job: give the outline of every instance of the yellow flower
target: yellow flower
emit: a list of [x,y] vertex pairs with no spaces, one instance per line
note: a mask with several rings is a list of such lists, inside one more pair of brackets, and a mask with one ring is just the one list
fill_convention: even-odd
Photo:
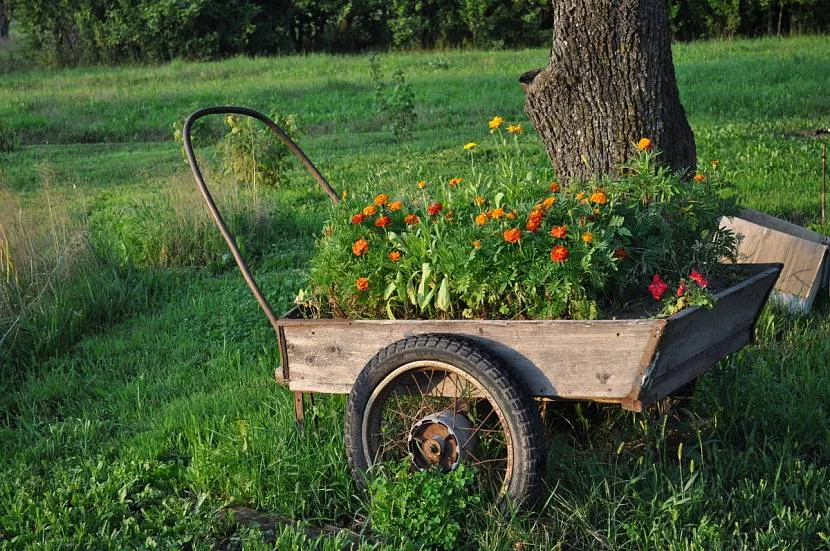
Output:
[[608,200],[606,194],[601,191],[595,191],[590,197],[591,202],[599,205],[606,204]]
[[398,200],[395,201],[389,204],[389,210],[395,212],[393,211],[398,211],[402,209],[403,203],[402,205],[402,201]]
[[485,225],[488,219],[487,215],[483,213],[482,213],[478,215],[477,215],[475,219],[476,224],[481,226]]
[[717,168],[719,164],[719,160],[711,160],[710,162],[712,169],[716,169]]
[[584,243],[589,244],[593,241],[593,234],[590,232],[586,232],[582,234],[582,239]]
[[348,192],[347,191],[343,191],[341,195],[341,199],[344,200],[346,200],[348,196]]
[[426,181],[422,180],[417,184],[420,189],[424,189],[428,186],[427,185]]
[[378,194],[374,199],[374,204],[378,206],[383,206],[388,204],[389,196],[386,194]]
[[513,125],[508,125],[507,129],[508,133],[513,134],[519,134],[523,133],[523,129],[521,125],[522,124],[517,124]]
[[377,210],[375,206],[373,205],[368,205],[362,210],[362,214],[365,216],[371,216],[375,214]]
[[555,204],[556,200],[556,198],[552,196],[550,196],[544,200],[542,204],[545,209],[549,209]]
[[501,208],[496,208],[489,213],[491,218],[497,219],[504,215],[504,210]]
[[576,200],[581,201],[585,199],[585,194],[584,192],[580,192],[575,196]]
[[637,144],[637,148],[639,152],[640,151],[651,150],[653,146],[652,142],[650,139],[643,137],[645,138],[641,138]]
[[499,116],[495,116],[489,121],[488,125],[491,130],[494,130],[500,128],[504,122],[503,118]]
[[477,145],[477,144],[473,142],[469,142],[463,146],[463,149],[468,151],[474,149]]
[[477,196],[475,199],[475,203],[478,205],[482,205],[486,203],[486,198],[482,196]]

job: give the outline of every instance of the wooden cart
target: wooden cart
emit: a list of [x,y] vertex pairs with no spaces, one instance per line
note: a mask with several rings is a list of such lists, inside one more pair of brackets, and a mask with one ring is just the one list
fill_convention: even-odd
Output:
[[757,318],[782,269],[782,264],[750,264],[745,279],[718,293],[714,309],[688,308],[666,319],[628,319],[587,321],[553,320],[500,321],[486,320],[355,320],[305,319],[297,308],[278,319],[253,278],[206,187],[191,147],[190,131],[194,121],[209,114],[238,114],[254,117],[272,129],[301,160],[335,203],[338,196],[300,149],[275,123],[259,113],[242,107],[216,107],[197,111],[186,120],[183,133],[187,155],[198,186],[248,285],[272,325],[278,341],[281,363],[275,376],[293,392],[297,421],[303,421],[303,396],[309,393],[349,394],[345,424],[346,448],[353,474],[361,483],[367,470],[384,460],[405,460],[421,468],[453,469],[462,463],[475,467],[482,488],[497,500],[506,497],[519,504],[531,500],[539,488],[544,454],[544,438],[536,399],[588,400],[614,404],[638,412],[699,377],[718,360],[752,342]]

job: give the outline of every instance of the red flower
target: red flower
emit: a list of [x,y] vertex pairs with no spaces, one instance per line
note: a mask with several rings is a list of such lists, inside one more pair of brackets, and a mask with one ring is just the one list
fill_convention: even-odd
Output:
[[398,251],[391,251],[388,255],[389,260],[393,262],[395,262],[399,261],[401,257],[401,253]]
[[544,215],[541,210],[534,210],[529,214],[529,219],[526,225],[527,230],[531,232],[535,232],[540,226]]
[[405,216],[404,221],[407,225],[411,225],[418,224],[419,222],[419,217],[415,214],[409,214]]
[[429,205],[427,211],[430,216],[434,216],[441,212],[443,206],[441,202],[437,201]]
[[629,257],[629,255],[626,249],[621,247],[614,250],[614,257],[622,261]]
[[678,286],[676,294],[679,297],[683,296],[687,290],[687,287],[684,281],[681,281]]
[[708,281],[701,273],[696,270],[692,270],[689,275],[689,278],[694,281],[702,288],[706,288],[708,285]]
[[365,216],[361,213],[356,213],[358,214],[354,214],[351,218],[351,223],[354,224],[358,224],[362,223],[365,218]]
[[355,285],[358,290],[362,292],[366,291],[368,289],[369,285],[369,281],[366,277],[361,277],[356,280]]
[[658,273],[653,276],[652,283],[647,287],[655,300],[660,300],[665,292],[668,288],[668,285],[662,279]]
[[552,261],[556,263],[561,263],[565,261],[569,256],[569,251],[566,246],[558,245],[552,248],[550,256]]
[[517,228],[511,228],[503,231],[503,237],[506,242],[513,244],[517,243],[521,238],[521,231]]
[[390,216],[386,215],[385,216],[379,217],[375,222],[375,226],[379,227],[384,228],[390,224],[391,224],[392,220]]

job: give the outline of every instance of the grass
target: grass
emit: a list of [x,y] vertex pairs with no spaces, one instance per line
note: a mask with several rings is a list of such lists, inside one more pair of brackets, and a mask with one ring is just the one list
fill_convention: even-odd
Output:
[[[0,158],[0,184],[5,191],[0,221],[25,289],[0,309],[0,330],[17,303],[35,306],[13,349],[3,342],[0,357],[0,547],[155,547],[342,548],[343,538],[316,541],[288,525],[269,538],[216,514],[224,506],[242,505],[308,525],[337,524],[362,533],[364,547],[399,548],[395,542],[376,541],[366,525],[371,505],[347,475],[342,436],[343,397],[319,397],[310,413],[316,427],[302,434],[294,428],[290,394],[272,380],[278,357],[272,332],[229,261],[197,198],[172,136],[172,123],[199,106],[226,102],[299,113],[305,133],[299,141],[339,191],[369,180],[439,178],[466,167],[459,145],[482,136],[493,113],[526,123],[516,76],[547,61],[544,50],[419,53],[382,56],[385,69],[402,68],[415,91],[417,113],[412,140],[397,144],[375,116],[367,57],[323,55],[50,71],[33,68],[5,73],[0,84],[0,119],[21,145]],[[529,548],[805,549],[830,548],[830,439],[828,435],[830,307],[825,297],[812,314],[800,320],[769,310],[760,321],[757,343],[721,363],[703,378],[686,411],[637,415],[589,404],[556,406],[548,418],[550,446],[544,503],[531,515],[503,518],[482,505],[465,525],[461,543],[468,548]],[[739,186],[742,203],[819,229],[818,204],[820,142],[801,132],[830,127],[830,38],[807,38],[679,44],[674,50],[681,94],[697,139],[700,162],[720,159],[720,169]],[[324,196],[298,168],[280,189],[240,190],[223,184],[212,170],[222,205],[246,240],[260,284],[278,311],[290,307],[324,217]],[[200,129],[207,164],[222,123],[215,121]],[[82,262],[61,263],[73,235],[84,235]],[[540,146],[527,148],[539,164],[546,161]]]

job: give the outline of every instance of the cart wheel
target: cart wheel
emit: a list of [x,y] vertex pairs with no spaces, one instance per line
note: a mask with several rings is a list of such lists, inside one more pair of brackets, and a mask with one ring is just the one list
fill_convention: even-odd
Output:
[[364,368],[357,379],[349,396],[345,421],[345,438],[347,453],[354,478],[364,487],[366,471],[382,462],[409,458],[415,468],[448,471],[463,463],[476,469],[477,488],[485,498],[498,502],[505,500],[518,507],[532,503],[540,484],[544,453],[542,424],[535,403],[493,356],[470,339],[454,335],[428,334],[399,340],[380,351]]

